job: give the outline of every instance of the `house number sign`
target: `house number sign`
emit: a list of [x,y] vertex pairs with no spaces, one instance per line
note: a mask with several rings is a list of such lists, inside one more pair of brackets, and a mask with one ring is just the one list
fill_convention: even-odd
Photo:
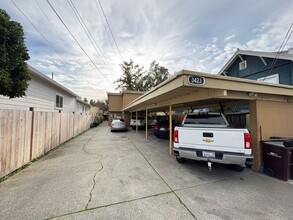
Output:
[[189,84],[196,85],[204,85],[205,83],[205,79],[204,77],[196,76],[189,76],[188,80],[189,82]]

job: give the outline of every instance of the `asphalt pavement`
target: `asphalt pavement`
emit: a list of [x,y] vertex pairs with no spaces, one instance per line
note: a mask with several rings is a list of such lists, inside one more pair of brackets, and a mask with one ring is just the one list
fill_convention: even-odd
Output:
[[71,140],[38,161],[0,183],[0,219],[160,219],[273,219],[293,219],[292,211],[293,197],[293,185],[252,171],[248,169],[241,173],[233,170],[226,166],[214,165],[212,172],[209,172],[205,163],[188,161],[184,164],[178,164],[173,156],[169,155],[169,143],[167,139],[159,139],[150,134],[147,141],[144,136],[144,130],[137,133],[131,129],[127,132],[111,132],[105,121],[103,124],[86,132]]

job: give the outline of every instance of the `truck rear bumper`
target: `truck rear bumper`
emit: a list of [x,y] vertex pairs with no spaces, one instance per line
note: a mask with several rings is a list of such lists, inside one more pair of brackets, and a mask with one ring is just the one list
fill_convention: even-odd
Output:
[[220,163],[225,164],[229,164],[242,165],[242,166],[246,165],[251,166],[253,163],[253,156],[251,155],[247,155],[234,153],[222,152],[216,152],[222,156],[219,158],[209,158],[203,157],[198,155],[198,152],[202,150],[189,149],[173,148],[173,154],[174,156],[178,156],[182,158],[184,158],[201,161],[206,161]]

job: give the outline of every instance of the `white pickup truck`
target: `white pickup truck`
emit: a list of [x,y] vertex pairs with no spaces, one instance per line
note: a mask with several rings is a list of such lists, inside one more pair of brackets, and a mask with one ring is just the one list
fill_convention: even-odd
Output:
[[185,158],[202,161],[207,161],[210,171],[212,168],[212,162],[235,165],[234,166],[237,171],[243,171],[246,165],[252,165],[253,156],[251,150],[252,147],[251,142],[251,137],[247,129],[243,129],[229,128],[229,124],[223,115],[219,113],[192,113],[186,115],[181,126],[175,127],[173,137],[173,153],[179,163],[185,162]]

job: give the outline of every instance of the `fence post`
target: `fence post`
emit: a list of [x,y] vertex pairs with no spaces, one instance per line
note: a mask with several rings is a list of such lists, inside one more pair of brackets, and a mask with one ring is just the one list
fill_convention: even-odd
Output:
[[31,128],[31,132],[30,143],[30,161],[32,161],[33,144],[33,137],[34,133],[33,135],[34,129],[34,107],[30,107],[29,110],[30,111],[32,112]]
[[75,112],[73,112],[73,118],[72,116],[73,120],[73,137],[75,137]]
[[61,110],[59,110],[59,118],[60,116],[59,125],[59,144],[61,144],[61,119],[62,121],[61,116]]

